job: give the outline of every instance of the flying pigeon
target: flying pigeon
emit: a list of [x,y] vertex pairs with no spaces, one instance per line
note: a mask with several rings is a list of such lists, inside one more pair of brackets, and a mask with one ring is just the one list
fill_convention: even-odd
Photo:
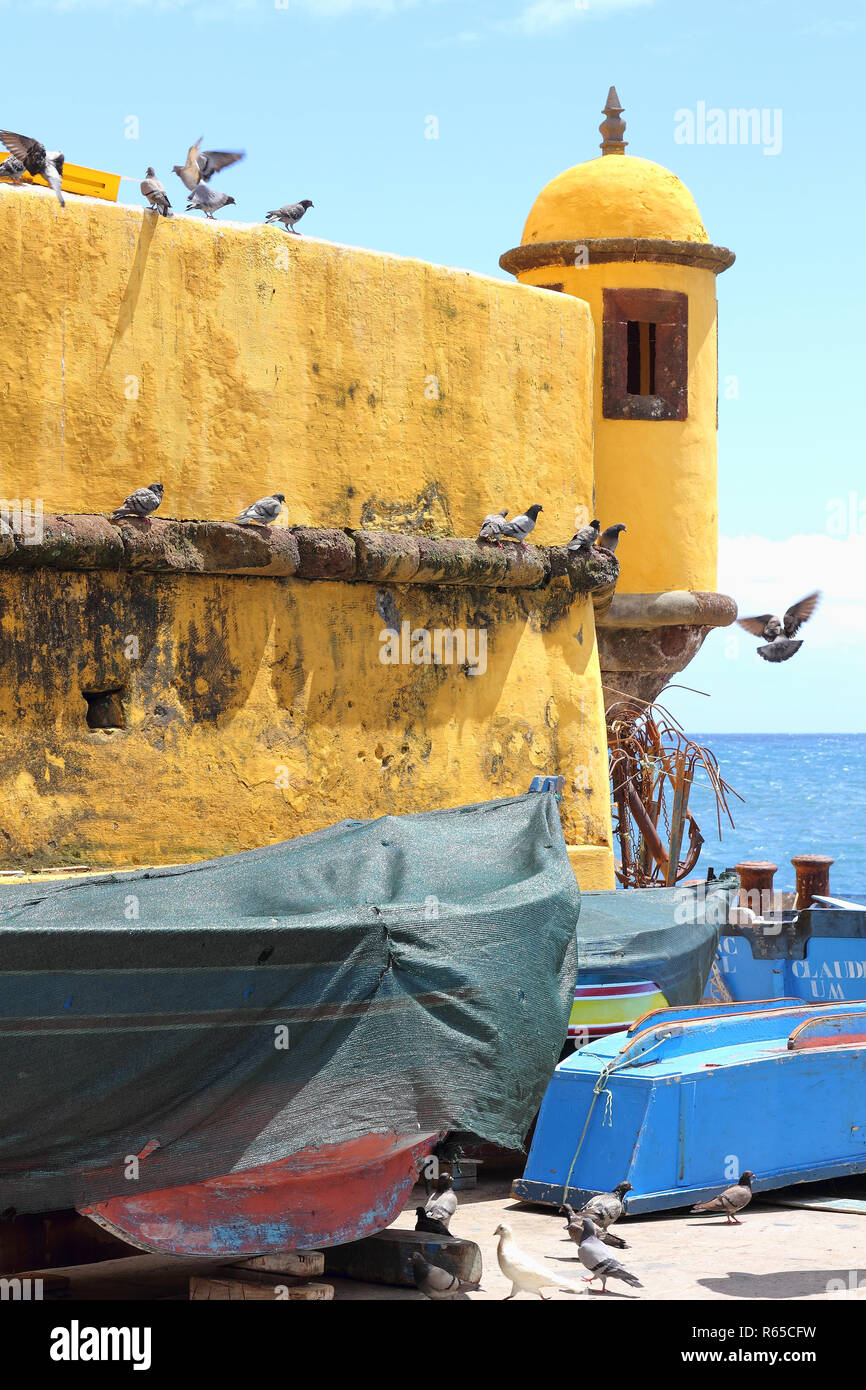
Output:
[[214,212],[229,204],[234,204],[236,201],[234,197],[213,190],[205,183],[201,183],[189,194],[186,211],[202,210],[206,217],[213,220]]
[[64,154],[59,151],[47,152],[44,145],[35,139],[6,130],[0,130],[0,139],[7,150],[21,162],[24,170],[32,176],[41,176],[52,188],[61,206],[65,207],[61,186],[64,163]]
[[559,1288],[575,1293],[584,1294],[585,1290],[524,1251],[514,1242],[511,1225],[503,1223],[496,1227],[495,1233],[499,1238],[497,1249],[497,1258],[502,1274],[512,1283],[512,1289],[505,1301],[512,1298],[520,1291],[536,1293],[544,1300],[546,1296],[540,1291],[545,1287]]
[[163,185],[156,177],[153,167],[148,166],[145,178],[140,185],[141,192],[148,200],[150,204],[161,216],[172,217],[171,205]]
[[25,167],[21,160],[15,156],[10,154],[0,165],[0,179],[6,179],[20,183],[25,172]]
[[[583,1233],[582,1227],[584,1212],[577,1213],[570,1205],[566,1204],[561,1209],[567,1220],[566,1228],[570,1238],[575,1244],[579,1245],[582,1239]],[[630,1248],[625,1240],[599,1225],[597,1229],[598,1238],[605,1244],[614,1248],[623,1249]]]
[[589,1217],[600,1230],[607,1231],[612,1224],[622,1216],[624,1209],[624,1199],[627,1192],[632,1191],[632,1185],[626,1181],[622,1181],[610,1192],[597,1194],[588,1201],[578,1213],[579,1217]]
[[[294,232],[296,222],[300,220],[308,209],[315,205],[308,199],[304,199],[297,203],[285,205],[277,209],[267,212],[265,221],[269,223],[280,222],[288,232]],[[296,236],[300,234],[295,232]]]
[[413,1252],[410,1258],[416,1285],[421,1293],[432,1301],[444,1301],[465,1299],[465,1289],[476,1289],[478,1285],[461,1279],[442,1267],[431,1264],[419,1252]]
[[527,509],[526,514],[520,514],[509,522],[504,522],[499,535],[518,541],[522,546],[526,546],[526,538],[534,530],[538,515],[544,508],[538,504],[534,504]]
[[441,1222],[449,1232],[451,1219],[457,1211],[458,1201],[453,1185],[452,1177],[443,1173],[437,1180],[436,1189],[428,1198],[425,1205],[425,1212],[427,1217]]
[[582,1264],[591,1272],[586,1282],[591,1284],[596,1278],[602,1281],[602,1293],[606,1293],[606,1283],[608,1279],[618,1279],[634,1287],[643,1288],[641,1282],[615,1259],[607,1254],[605,1247],[599,1237],[593,1221],[585,1216],[582,1223],[583,1231],[578,1253]]
[[570,552],[587,555],[599,537],[600,523],[599,519],[592,519],[590,525],[579,529],[568,543],[567,548]]
[[427,1214],[425,1207],[420,1205],[415,1208],[417,1217],[415,1229],[417,1231],[446,1236],[450,1235],[448,1227],[443,1221]]
[[127,497],[120,508],[112,512],[112,519],[118,519],[132,517],[146,518],[160,506],[163,496],[163,483],[156,482],[136,490]]
[[256,525],[268,526],[277,519],[285,502],[285,496],[281,494],[275,494],[260,499],[243,510],[236,518],[236,524],[245,525]]
[[498,513],[488,514],[483,521],[477,539],[479,541],[494,541],[501,548],[500,536],[508,513],[507,508]]
[[813,615],[821,596],[820,591],[815,591],[788,608],[783,618],[770,614],[760,615],[739,619],[739,625],[755,636],[763,638],[767,644],[758,648],[758,654],[767,661],[778,662],[790,659],[800,648],[802,641],[791,641],[800,627]]
[[736,1217],[735,1213],[745,1208],[752,1199],[751,1183],[754,1177],[752,1170],[746,1170],[741,1173],[737,1183],[728,1188],[715,1198],[698,1204],[691,1208],[692,1213],[726,1213],[727,1224],[742,1224]]
[[208,151],[200,151],[203,136],[198,141],[190,147],[184,166],[173,165],[173,170],[181,179],[188,190],[193,191],[203,182],[207,183],[214,174],[245,157],[243,152]]
[[627,529],[624,524],[618,523],[616,525],[606,528],[597,541],[597,546],[606,550],[613,554],[616,550],[620,534]]

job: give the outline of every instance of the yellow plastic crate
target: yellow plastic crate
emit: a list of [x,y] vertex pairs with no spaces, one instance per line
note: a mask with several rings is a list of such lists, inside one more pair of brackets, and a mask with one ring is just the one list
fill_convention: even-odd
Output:
[[[89,196],[115,202],[117,201],[121,176],[103,171],[96,170],[65,162],[62,180],[62,190],[67,193]],[[46,181],[40,176],[33,178],[25,172],[22,179],[26,182],[32,182],[47,187]],[[0,151],[0,162],[9,157],[6,151]]]

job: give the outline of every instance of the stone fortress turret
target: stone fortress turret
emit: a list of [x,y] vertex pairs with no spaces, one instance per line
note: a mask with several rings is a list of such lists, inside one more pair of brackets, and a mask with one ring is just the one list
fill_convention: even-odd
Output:
[[503,253],[499,263],[522,283],[575,296],[590,305],[595,331],[593,386],[595,512],[605,526],[622,521],[628,529],[618,552],[622,573],[610,611],[597,617],[599,654],[608,705],[622,693],[652,700],[672,676],[688,664],[712,628],[730,624],[737,615],[733,600],[715,592],[717,553],[717,311],[715,278],[735,261],[732,251],[711,243],[693,196],[676,175],[656,163],[626,153],[625,123],[616,90],[611,86],[601,126],[602,156],[565,170],[543,188],[529,212],[520,246]]

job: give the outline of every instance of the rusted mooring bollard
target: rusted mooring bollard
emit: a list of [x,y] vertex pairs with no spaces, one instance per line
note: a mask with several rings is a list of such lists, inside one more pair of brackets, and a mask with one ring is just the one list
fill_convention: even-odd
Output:
[[834,861],[832,857],[819,854],[805,854],[792,857],[791,861],[796,873],[797,906],[801,909],[807,908],[812,902],[815,896],[829,896],[830,888],[829,870]]
[[737,864],[735,868],[740,880],[740,889],[738,897],[738,905],[742,908],[749,908],[759,918],[772,910],[774,898],[773,879],[778,866],[770,861],[745,861]]

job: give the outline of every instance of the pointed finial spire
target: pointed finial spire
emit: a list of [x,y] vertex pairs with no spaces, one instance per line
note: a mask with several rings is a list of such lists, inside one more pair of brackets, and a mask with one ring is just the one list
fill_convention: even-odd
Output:
[[625,122],[621,117],[621,113],[624,109],[620,103],[615,87],[611,86],[604,111],[606,119],[599,125],[599,130],[603,137],[601,148],[603,155],[616,154],[624,154],[627,142],[623,138],[626,126]]

